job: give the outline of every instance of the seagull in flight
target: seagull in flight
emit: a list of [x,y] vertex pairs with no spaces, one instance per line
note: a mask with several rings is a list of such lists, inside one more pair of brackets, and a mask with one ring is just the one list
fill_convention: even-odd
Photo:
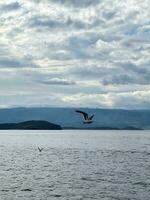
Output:
[[92,120],[94,116],[94,114],[90,116],[85,112],[78,110],[76,110],[76,112],[82,114],[84,119],[83,123],[85,124],[89,124],[93,122],[93,120]]
[[38,147],[39,152],[40,152],[44,149],[43,148]]

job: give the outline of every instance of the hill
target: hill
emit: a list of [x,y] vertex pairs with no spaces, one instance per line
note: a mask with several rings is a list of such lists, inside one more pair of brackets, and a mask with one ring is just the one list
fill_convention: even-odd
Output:
[[19,123],[8,123],[0,124],[0,130],[11,130],[9,129],[14,130],[61,130],[61,127],[58,125],[45,121],[37,121],[31,120],[33,121],[27,121]]

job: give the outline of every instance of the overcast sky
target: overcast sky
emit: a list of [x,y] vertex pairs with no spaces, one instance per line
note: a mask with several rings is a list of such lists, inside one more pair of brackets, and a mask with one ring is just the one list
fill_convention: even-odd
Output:
[[62,106],[112,108],[137,109],[150,109],[150,0],[20,0],[16,1],[12,0],[0,0],[0,107],[33,106]]

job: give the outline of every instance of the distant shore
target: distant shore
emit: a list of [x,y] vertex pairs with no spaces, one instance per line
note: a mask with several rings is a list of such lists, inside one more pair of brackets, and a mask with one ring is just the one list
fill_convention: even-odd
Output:
[[0,130],[63,130],[61,129],[66,130],[144,130],[133,126],[120,128],[114,127],[88,127],[90,126],[84,127],[62,127],[59,125],[46,121],[34,120],[30,120],[32,121],[28,121],[16,123],[4,123],[0,124]]
[[67,127],[63,127],[63,130],[145,130],[140,128],[134,127],[125,127],[121,128],[113,127],[91,127],[85,128],[87,127],[83,128],[85,127],[81,128]]

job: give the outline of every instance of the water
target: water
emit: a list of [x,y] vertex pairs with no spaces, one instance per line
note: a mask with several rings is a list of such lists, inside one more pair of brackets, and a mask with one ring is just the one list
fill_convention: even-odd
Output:
[[[0,200],[53,200],[57,199],[66,200],[91,200],[95,199],[100,200],[150,200],[150,131],[0,131]],[[42,152],[38,152],[38,146],[44,148]]]

